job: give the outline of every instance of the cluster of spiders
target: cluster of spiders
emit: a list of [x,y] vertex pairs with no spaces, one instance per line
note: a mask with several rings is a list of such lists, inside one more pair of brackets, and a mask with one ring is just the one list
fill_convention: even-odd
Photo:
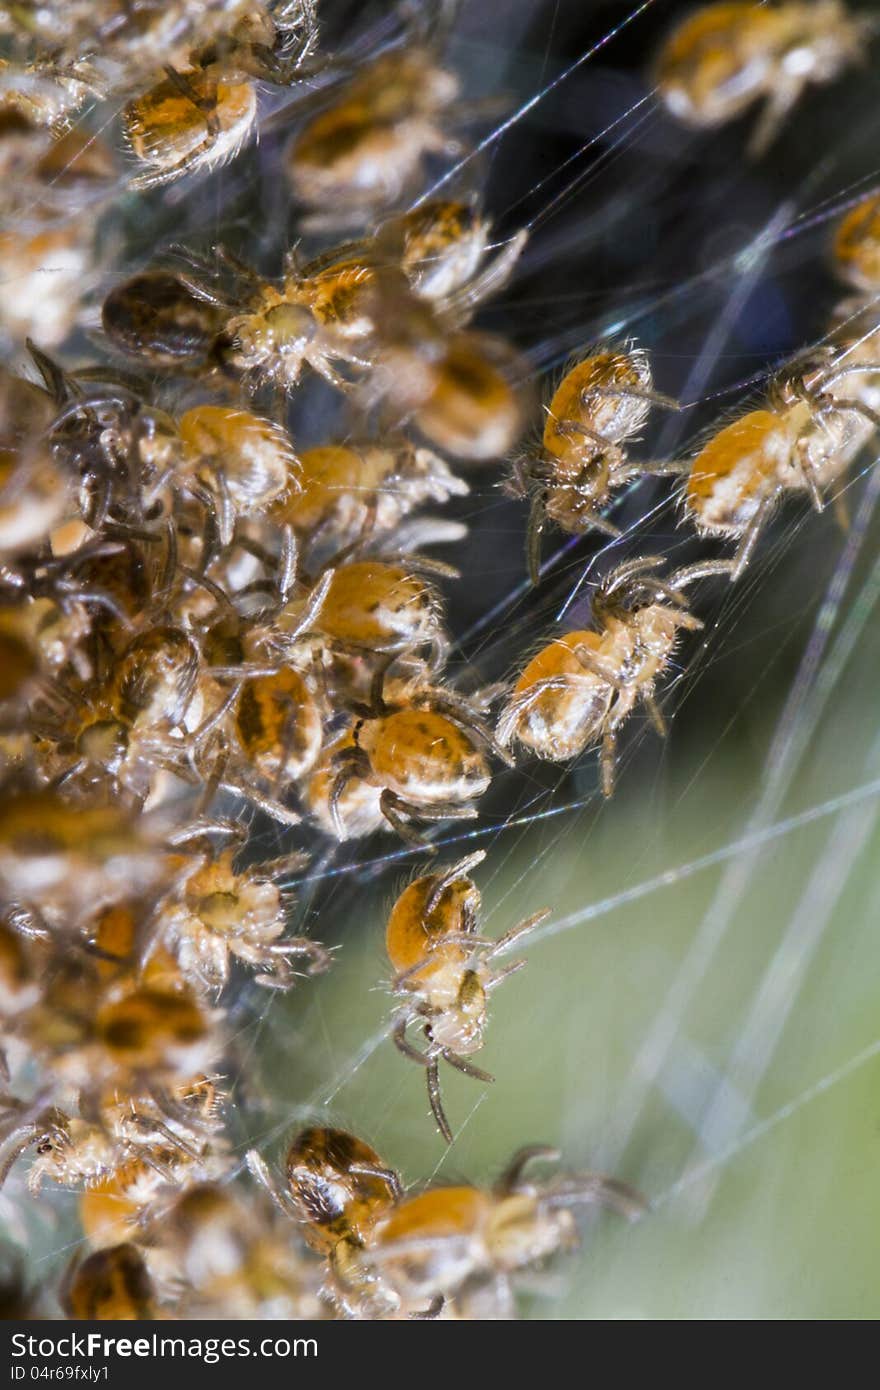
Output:
[[[834,243],[839,271],[857,293],[837,310],[827,344],[777,374],[763,403],[712,432],[690,459],[631,456],[651,411],[679,409],[655,384],[648,353],[633,342],[598,344],[578,354],[546,394],[543,424],[524,384],[530,370],[508,341],[474,326],[475,315],[518,271],[527,234],[496,240],[475,193],[419,193],[433,161],[461,150],[452,125],[470,119],[442,50],[444,5],[401,8],[399,38],[355,67],[321,48],[314,0],[111,0],[31,4],[0,5],[0,272],[6,283],[0,375],[0,973],[0,1176],[75,1191],[84,1242],[58,1295],[70,1317],[510,1317],[517,1273],[576,1243],[572,1206],[593,1201],[634,1218],[644,1203],[626,1184],[592,1174],[535,1182],[526,1169],[551,1151],[523,1149],[493,1188],[432,1186],[411,1195],[367,1143],[339,1130],[310,1128],[289,1144],[282,1183],[254,1150],[247,1198],[226,1130],[236,1049],[228,1018],[239,981],[281,992],[328,969],[333,953],[296,928],[292,877],[343,844],[386,832],[428,855],[437,826],[474,819],[495,775],[518,755],[568,763],[596,749],[602,793],[613,793],[619,734],[639,703],[664,733],[658,693],[687,634],[701,628],[687,591],[701,579],[742,575],[774,505],[793,492],[821,507],[880,425],[876,301],[880,280],[880,210],[871,197],[847,214]],[[493,469],[507,493],[529,501],[526,570],[539,583],[544,532],[622,534],[609,514],[629,481],[670,476],[697,536],[733,540],[735,552],[664,570],[664,557],[641,553],[612,565],[592,590],[590,626],[554,633],[510,682],[468,686],[454,677],[445,588],[460,576],[431,552],[467,530],[444,506],[468,494],[468,468]],[[386,921],[394,1046],[424,1071],[432,1119],[447,1143],[454,1135],[441,1098],[441,1063],[488,1083],[478,1065],[492,991],[525,962],[502,958],[547,916],[535,913],[494,939],[483,934],[476,854],[413,875]],[[180,178],[211,175],[257,135],[262,89],[294,90],[290,134],[277,149],[279,175],[313,255],[289,244],[272,276],[217,242],[204,253],[172,247],[141,268],[115,267],[99,233],[120,193],[136,211]],[[829,81],[853,55],[863,29],[830,3],[711,7],[672,39],[660,62],[659,89],[672,113],[708,127],[770,97],[757,142],[764,145],[808,78],[774,86],[794,47],[814,53],[809,81]],[[336,403],[336,427],[304,446],[290,422],[311,381]],[[112,102],[129,155],[90,129],[101,102]],[[270,859],[257,848],[267,824],[287,849]],[[88,327],[98,360],[80,361]],[[100,284],[100,314],[82,310]]]

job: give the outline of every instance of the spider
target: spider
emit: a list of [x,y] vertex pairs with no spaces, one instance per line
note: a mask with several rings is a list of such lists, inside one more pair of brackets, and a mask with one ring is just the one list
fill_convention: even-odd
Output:
[[819,0],[809,4],[794,0],[760,6],[749,3],[724,1],[706,6],[684,20],[670,35],[660,53],[655,75],[660,95],[672,115],[687,125],[703,129],[713,129],[737,117],[758,101],[765,103],[748,148],[753,158],[762,155],[773,141],[790,112],[809,85],[832,82],[845,69],[864,60],[864,48],[875,27],[871,20],[850,14],[840,0]]
[[467,302],[471,309],[504,287],[514,270],[527,240],[527,232],[521,231],[503,245],[496,256],[487,259],[491,226],[474,203],[451,199],[430,199],[379,227],[377,236],[380,244],[403,270],[414,292],[420,296],[445,306]]
[[97,1226],[123,1202],[134,1212],[142,1211],[169,1182],[192,1183],[218,1175],[229,1165],[220,1133],[220,1097],[212,1079],[194,1078],[163,1093],[137,1095],[112,1093],[99,1099],[95,1119],[88,1119],[53,1108],[30,1119],[25,1116],[17,1134],[16,1147],[33,1146],[36,1155],[27,1176],[28,1189],[36,1195],[47,1180],[69,1189],[86,1188],[81,1208]]
[[276,863],[269,861],[237,870],[234,864],[236,852],[233,848],[197,866],[187,876],[180,892],[162,907],[156,933],[174,950],[184,976],[200,985],[220,989],[227,983],[231,958],[236,958],[261,972],[255,976],[257,984],[280,989],[290,988],[296,978],[291,962],[298,957],[306,959],[308,975],[318,974],[329,966],[330,956],[318,943],[303,937],[285,937],[287,914],[284,893],[273,879],[279,867],[292,868],[291,855]]
[[580,534],[594,528],[617,538],[621,531],[601,514],[616,490],[635,477],[682,471],[677,465],[628,461],[624,446],[646,420],[652,404],[677,411],[678,403],[654,389],[649,361],[644,350],[629,346],[622,350],[597,350],[573,365],[564,375],[548,406],[540,450],[518,459],[507,489],[516,496],[532,495],[527,541],[528,570],[534,584],[539,580],[541,540],[545,520],[549,518],[570,534]]
[[421,320],[402,313],[393,319],[393,331],[387,331],[376,355],[370,379],[370,391],[401,418],[407,418],[430,444],[448,455],[477,463],[504,457],[513,448],[522,431],[525,411],[523,389],[514,386],[514,378],[523,381],[528,375],[507,344],[492,336],[467,330],[446,334],[439,320]]
[[133,636],[114,659],[108,676],[83,690],[58,719],[34,717],[32,724],[39,764],[58,786],[72,784],[81,788],[104,784],[113,794],[140,806],[156,789],[156,777],[164,770],[186,779],[188,742],[197,730],[204,714],[203,692],[200,683],[201,658],[197,644],[187,632],[163,623]]
[[[487,1017],[487,995],[526,963],[520,960],[496,970],[494,960],[548,917],[548,910],[537,912],[494,941],[478,935],[481,896],[468,873],[486,857],[481,851],[439,871],[415,880],[403,891],[391,910],[386,929],[386,950],[396,974],[391,987],[402,1001],[391,1036],[403,1055],[425,1067],[430,1105],[439,1130],[448,1144],[453,1137],[440,1097],[438,1064],[440,1059],[477,1080],[491,1081],[489,1074],[473,1066],[466,1058],[481,1048]],[[413,1023],[422,1024],[428,1047],[422,1052],[407,1040],[407,1027]]]
[[[436,670],[441,666],[449,642],[443,627],[444,616],[439,595],[420,573],[458,577],[458,572],[438,562],[431,563],[420,557],[403,556],[398,563],[384,560],[352,560],[334,567],[322,605],[313,620],[314,642],[370,655],[387,656],[427,649],[431,655],[430,668]],[[279,616],[279,626],[284,630],[286,614],[284,610]],[[299,624],[299,612],[294,606],[291,616]]]
[[409,843],[423,844],[422,838],[409,822],[413,819],[429,822],[473,818],[477,813],[473,802],[487,790],[491,777],[488,761],[480,745],[493,749],[505,762],[509,760],[469,701],[430,687],[391,707],[380,698],[374,708],[326,750],[303,794],[309,811],[321,827],[340,841],[369,834],[386,822]]
[[305,123],[291,143],[286,154],[286,170],[297,198],[320,214],[368,216],[396,202],[414,180],[428,153],[447,152],[456,148],[440,124],[458,97],[459,85],[456,75],[439,66],[428,50],[415,46],[383,54],[337,90],[331,105]]
[[474,1300],[478,1316],[511,1317],[514,1311],[512,1281],[519,1271],[542,1264],[555,1253],[577,1246],[578,1232],[572,1208],[591,1204],[608,1208],[632,1221],[643,1215],[647,1205],[637,1190],[616,1179],[589,1172],[539,1182],[528,1176],[528,1168],[537,1161],[558,1161],[559,1153],[552,1148],[536,1145],[519,1150],[494,1186],[488,1189],[467,1185],[434,1187],[400,1201],[380,1221],[368,1248],[368,1261],[405,1309],[427,1305],[465,1309]]
[[667,728],[654,696],[656,681],[668,672],[681,630],[699,630],[703,624],[687,609],[683,590],[698,579],[717,574],[730,575],[730,562],[698,562],[662,578],[650,572],[663,564],[662,557],[640,557],[621,564],[606,577],[593,594],[593,616],[597,630],[575,631],[553,641],[533,658],[519,678],[498,722],[497,739],[505,747],[515,740],[537,756],[552,761],[567,761],[598,741],[601,745],[600,762],[602,792],[606,797],[613,794],[618,731],[639,700],[645,704],[656,731],[664,736]]
[[179,67],[165,61],[163,80],[127,104],[122,114],[123,129],[133,152],[146,168],[129,182],[133,189],[152,189],[187,173],[215,169],[234,157],[251,135],[257,119],[256,79],[262,78],[283,85],[291,85],[302,72],[303,63],[315,46],[317,30],[313,0],[296,0],[273,13],[263,6],[251,6],[241,15],[234,29],[205,47],[191,52]]
[[[738,542],[731,572],[732,580],[740,577],[748,564],[761,530],[778,501],[788,492],[807,490],[817,511],[823,508],[823,490],[845,468],[875,428],[880,427],[880,413],[858,396],[858,382],[880,372],[880,363],[860,361],[829,348],[787,368],[771,385],[767,406],[741,416],[714,434],[692,461],[686,489],[686,506],[700,535],[731,537]],[[846,386],[851,380],[855,389],[850,393]]]
[[245,1158],[252,1175],[263,1185],[279,1209],[298,1223],[308,1244],[326,1258],[329,1276],[328,1296],[347,1314],[355,1317],[364,1300],[373,1301],[378,1293],[376,1277],[363,1267],[363,1254],[377,1223],[402,1197],[401,1179],[368,1144],[346,1131],[317,1126],[303,1130],[290,1141],[285,1158],[285,1186],[278,1184],[257,1150],[249,1150]]
[[103,330],[113,347],[147,365],[178,370],[203,371],[214,365],[224,317],[221,306],[193,291],[183,277],[166,270],[146,270],[128,278],[112,288],[103,300],[101,316]]
[[429,543],[461,539],[465,528],[444,518],[412,518],[412,513],[426,502],[445,503],[450,497],[468,495],[468,484],[454,475],[441,457],[429,448],[417,447],[402,437],[383,436],[381,442],[328,444],[299,453],[300,488],[272,507],[272,516],[282,524],[290,524],[303,547],[308,565],[313,565],[313,557],[332,564],[332,558],[369,535],[380,547],[384,540],[413,549]]
[[222,341],[218,342],[222,360],[253,381],[269,384],[288,393],[298,384],[304,363],[341,391],[351,391],[351,383],[340,373],[339,366],[346,365],[365,371],[371,367],[387,298],[397,279],[403,287],[394,292],[409,294],[402,272],[380,265],[371,253],[348,255],[348,248],[338,248],[302,265],[294,249],[286,255],[281,282],[267,281],[221,246],[215,254],[231,274],[231,287],[227,294],[209,280],[210,266],[191,257],[199,276],[176,276],[188,292],[222,314]]

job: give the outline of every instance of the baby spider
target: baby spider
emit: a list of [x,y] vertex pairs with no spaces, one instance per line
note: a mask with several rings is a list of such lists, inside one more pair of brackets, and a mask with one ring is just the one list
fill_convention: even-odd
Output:
[[657,732],[664,737],[667,727],[654,697],[655,682],[668,672],[681,630],[699,630],[703,624],[688,610],[682,590],[692,583],[710,575],[731,573],[729,562],[699,562],[662,578],[650,572],[663,563],[662,557],[643,557],[621,564],[600,583],[593,597],[594,630],[573,632],[554,640],[531,660],[518,680],[498,722],[497,739],[505,747],[515,740],[537,756],[550,761],[568,761],[596,742],[601,744],[600,764],[603,795],[610,796],[614,787],[617,734],[639,700],[643,701]]
[[522,365],[505,342],[486,334],[465,330],[448,335],[441,331],[440,319],[422,320],[403,312],[393,319],[394,329],[386,325],[388,341],[379,345],[369,386],[376,400],[384,400],[399,419],[408,419],[431,445],[458,458],[480,463],[503,457],[514,447],[524,425],[523,388],[513,384],[528,377]]
[[[234,406],[200,405],[186,411],[176,419],[137,403],[119,415],[115,434],[111,425],[102,438],[111,444],[112,453],[125,459],[139,484],[134,501],[137,514],[161,502],[170,511],[174,493],[187,495],[205,509],[206,525],[216,532],[216,548],[231,546],[237,518],[257,514],[288,497],[298,486],[298,462],[288,433],[282,425]],[[100,398],[89,394],[78,413],[93,418],[96,408],[103,404]],[[111,389],[107,403],[112,407],[121,397]],[[72,405],[66,416],[76,419],[77,407]]]
[[500,247],[494,257],[488,257],[490,224],[473,202],[433,198],[379,227],[377,243],[403,271],[416,294],[435,303],[454,316],[459,324],[464,322],[484,300],[504,288],[515,268],[527,240],[527,232],[521,231]]
[[[197,733],[197,765],[208,786],[230,792],[253,804],[282,825],[299,824],[301,815],[286,805],[285,797],[313,767],[321,751],[323,712],[310,678],[276,660],[263,665],[249,663],[237,641],[235,652],[226,641],[222,654],[222,663],[207,667],[216,679],[230,683],[228,692]],[[215,658],[221,655],[212,634],[209,649]]]
[[430,822],[474,818],[477,812],[473,802],[487,790],[491,779],[489,764],[480,745],[488,746],[505,761],[509,760],[468,700],[430,687],[393,707],[379,700],[375,711],[364,717],[326,751],[305,788],[305,802],[316,821],[339,841],[366,835],[382,827],[384,820],[409,843],[424,843],[411,824],[412,819]]
[[32,1141],[37,1154],[27,1176],[28,1189],[36,1195],[46,1180],[68,1189],[87,1188],[79,1206],[84,1225],[87,1217],[94,1230],[108,1227],[110,1215],[123,1216],[123,1203],[135,1214],[144,1210],[171,1181],[182,1187],[220,1176],[229,1165],[221,1132],[218,1092],[211,1079],[198,1077],[163,1092],[136,1094],[122,1092],[100,1097],[94,1121],[52,1110],[35,1118]]
[[672,115],[688,126],[710,130],[736,118],[758,101],[765,103],[748,148],[753,158],[762,155],[773,141],[790,112],[809,85],[832,82],[843,70],[864,60],[864,47],[876,28],[872,20],[850,14],[840,0],[817,0],[813,3],[789,0],[759,6],[744,0],[725,1],[700,8],[675,29],[661,50],[655,74],[660,95]]
[[859,381],[880,373],[880,360],[868,362],[829,349],[788,367],[771,385],[766,408],[751,411],[718,431],[692,460],[686,491],[686,506],[699,534],[734,538],[738,543],[730,578],[739,579],[749,562],[762,527],[785,492],[807,491],[817,511],[823,508],[823,491],[846,467],[880,422],[880,413],[859,397]]
[[188,744],[203,715],[203,697],[198,646],[188,634],[173,626],[159,624],[133,637],[116,657],[107,679],[92,683],[53,720],[50,716],[32,720],[36,750],[42,769],[60,786],[103,787],[113,796],[139,806],[156,790],[156,780],[162,770],[186,778]]
[[313,975],[327,969],[331,958],[321,945],[304,937],[286,937],[287,913],[284,892],[273,879],[275,872],[297,866],[290,856],[276,864],[268,862],[235,869],[236,850],[231,849],[197,866],[185,881],[180,892],[160,910],[159,931],[176,955],[184,976],[199,985],[219,989],[228,982],[231,959],[236,958],[261,972],[255,976],[257,984],[279,989],[289,988],[297,977],[292,962],[298,957],[307,961],[306,974]]
[[452,473],[443,459],[431,450],[417,447],[403,438],[384,437],[381,443],[319,445],[300,454],[300,489],[272,508],[272,516],[281,524],[290,524],[304,548],[307,568],[315,568],[315,561],[333,563],[331,558],[368,535],[379,542],[385,539],[399,546],[402,536],[408,548],[461,538],[465,527],[444,518],[409,519],[414,511],[427,502],[445,503],[450,497],[467,495],[468,485]]
[[351,384],[338,370],[344,364],[363,371],[371,367],[389,295],[411,295],[401,272],[380,265],[370,250],[348,255],[349,248],[341,247],[302,265],[293,250],[286,257],[280,282],[266,280],[223,248],[216,248],[217,257],[229,274],[229,289],[220,287],[210,265],[191,257],[199,275],[179,278],[191,293],[222,314],[223,330],[217,346],[223,362],[257,383],[267,383],[285,392],[296,387],[305,363],[339,390],[351,391]]
[[601,514],[615,491],[632,479],[648,473],[655,475],[681,471],[677,465],[629,462],[623,445],[641,428],[653,404],[677,411],[679,403],[654,390],[648,355],[641,349],[629,347],[622,351],[604,350],[590,354],[568,370],[547,407],[540,451],[517,461],[508,489],[516,496],[532,495],[527,546],[529,572],[534,583],[539,580],[541,535],[547,517],[568,533],[580,534],[594,528],[616,537],[621,532]]
[[[438,872],[417,879],[407,887],[394,904],[386,927],[386,950],[395,975],[391,988],[404,1001],[397,1013],[392,1036],[402,1054],[425,1067],[430,1107],[442,1136],[450,1144],[453,1136],[441,1102],[438,1064],[441,1059],[467,1075],[486,1082],[493,1078],[465,1059],[482,1047],[489,992],[526,963],[520,960],[494,970],[495,959],[548,917],[549,909],[531,915],[495,941],[478,935],[481,895],[468,872],[486,857],[479,851]],[[407,1041],[407,1027],[415,1022],[422,1025],[428,1048],[422,1051]]]
[[[380,658],[380,665],[388,666],[388,656],[427,650],[431,670],[441,667],[448,645],[441,597],[420,572],[458,578],[458,572],[438,562],[430,563],[422,557],[403,556],[399,563],[376,559],[349,561],[334,568],[325,596],[311,626],[313,637],[306,639],[312,660],[319,658],[321,646]],[[278,624],[283,633],[288,615],[299,625],[299,604],[292,604],[279,615]]]
[[403,1308],[468,1304],[472,1299],[485,1317],[511,1317],[514,1313],[513,1281],[518,1271],[543,1264],[549,1257],[578,1245],[578,1230],[573,1208],[595,1205],[612,1210],[633,1222],[647,1210],[643,1197],[626,1183],[597,1173],[566,1174],[542,1183],[527,1176],[527,1167],[537,1161],[557,1161],[558,1151],[537,1144],[520,1150],[492,1189],[465,1185],[432,1188],[400,1201],[379,1224],[368,1249],[369,1262]]
[[429,51],[414,47],[383,54],[337,90],[332,104],[305,124],[287,149],[286,166],[296,197],[332,220],[341,214],[366,217],[396,202],[414,180],[427,154],[450,152],[456,148],[440,124],[458,96],[459,84],[455,75],[439,66]]
[[262,6],[249,7],[233,31],[204,48],[191,52],[183,65],[173,66],[166,61],[163,80],[127,104],[122,114],[123,129],[133,152],[146,169],[129,181],[133,189],[152,189],[187,173],[214,169],[235,157],[252,133],[257,119],[257,78],[287,85],[294,82],[317,37],[313,0],[283,6],[275,16]]
[[285,1159],[285,1184],[282,1189],[257,1151],[251,1149],[245,1157],[252,1175],[263,1185],[279,1209],[298,1223],[308,1244],[327,1259],[329,1277],[327,1296],[349,1316],[357,1316],[362,1305],[370,1302],[380,1292],[375,1275],[363,1266],[363,1255],[376,1225],[403,1196],[400,1178],[367,1143],[344,1131],[321,1127],[304,1129],[290,1142]]

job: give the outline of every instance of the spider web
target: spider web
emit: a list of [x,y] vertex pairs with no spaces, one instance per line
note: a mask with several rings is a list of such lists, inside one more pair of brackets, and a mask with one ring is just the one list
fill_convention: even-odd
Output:
[[[301,1122],[334,1122],[365,1136],[408,1181],[491,1178],[521,1143],[557,1143],[568,1168],[600,1167],[642,1188],[653,1210],[632,1229],[607,1216],[589,1226],[581,1253],[536,1283],[525,1309],[534,1317],[876,1316],[875,1164],[880,1002],[874,962],[880,769],[874,678],[880,636],[879,475],[868,455],[841,487],[852,515],[848,531],[794,503],[770,527],[746,576],[733,588],[710,582],[692,591],[705,631],[688,641],[662,696],[672,735],[662,746],[637,716],[622,741],[618,793],[604,804],[592,754],[571,770],[525,762],[499,775],[478,821],[436,835],[444,864],[482,847],[485,929],[498,934],[546,904],[552,916],[523,946],[529,966],[495,995],[483,1064],[497,1075],[491,1088],[450,1073],[442,1084],[456,1139],[447,1151],[433,1130],[421,1075],[392,1048],[382,925],[398,888],[425,864],[425,855],[386,837],[334,850],[323,844],[295,886],[298,926],[336,949],[333,970],[282,998],[243,983],[230,1004],[236,1150],[255,1143],[271,1162]],[[439,169],[422,195],[483,187],[500,238],[524,224],[532,233],[516,283],[478,322],[514,334],[532,366],[539,398],[570,353],[597,340],[635,338],[650,351],[659,386],[684,402],[680,414],[650,417],[641,456],[672,457],[761,391],[778,362],[825,334],[829,311],[842,295],[826,262],[827,231],[844,210],[880,182],[875,162],[877,82],[871,70],[807,96],[764,165],[746,165],[742,125],[708,139],[672,129],[643,75],[658,38],[687,7],[676,3],[603,4],[586,20],[574,0],[510,5],[461,7],[449,48],[469,96],[505,89],[511,106],[460,158]],[[522,508],[499,495],[497,470],[470,470],[471,496],[455,508],[471,535],[442,554],[479,582],[446,587],[456,645],[452,671],[464,689],[508,677],[549,632],[587,623],[591,585],[622,557],[663,553],[670,567],[701,555],[664,482],[642,480],[615,503],[620,540],[548,540],[540,589],[524,580]],[[175,241],[236,239],[257,262],[277,241],[277,193],[269,184],[273,135],[287,104],[275,98],[258,151],[189,190],[186,182],[158,197],[155,228],[126,242],[132,266],[145,260],[173,223]],[[68,1199],[46,1197],[34,1269],[40,1279],[77,1248]],[[294,438],[327,429],[327,400],[319,387],[294,412]],[[13,1236],[32,1230],[17,1173],[1,1199]],[[289,847],[273,828],[259,829],[257,850],[272,856]],[[368,47],[388,26],[379,6],[357,41]]]

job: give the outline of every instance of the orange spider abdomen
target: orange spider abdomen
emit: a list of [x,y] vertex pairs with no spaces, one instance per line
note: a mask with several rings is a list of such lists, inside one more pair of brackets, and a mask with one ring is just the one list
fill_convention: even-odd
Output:
[[[463,935],[472,931],[479,908],[480,894],[474,883],[468,877],[461,877],[446,884],[440,892],[436,892],[438,876],[427,875],[414,881],[399,896],[390,913],[386,929],[386,948],[391,965],[398,974],[406,973],[425,960],[425,970],[416,972],[411,981],[414,987],[449,964],[463,964],[468,954],[467,948],[459,943],[443,946],[443,938],[452,934]],[[436,893],[436,899],[429,909],[429,902]]]
[[219,406],[203,405],[185,412],[178,424],[179,434],[192,465],[210,475],[222,473],[231,498],[236,506],[258,508],[277,502],[297,487],[297,460],[285,430],[279,425],[240,409]]
[[[377,1234],[379,1245],[389,1246],[396,1242],[425,1240],[467,1235],[477,1232],[485,1222],[491,1208],[492,1198],[475,1187],[463,1186],[432,1188],[403,1202],[390,1213]],[[414,1253],[413,1258],[426,1258],[424,1254]]]
[[93,1253],[79,1266],[71,1282],[67,1296],[70,1314],[75,1320],[151,1320],[155,1315],[153,1294],[144,1259],[134,1244],[121,1244]]
[[522,428],[522,411],[515,392],[503,373],[466,334],[461,334],[451,340],[444,356],[435,367],[432,390],[415,412],[414,419],[420,431],[438,448],[461,458],[483,460],[502,457],[512,448]]
[[[605,396],[596,393],[606,390],[632,390],[638,393],[651,389],[651,377],[646,356],[613,352],[604,352],[591,355],[573,367],[565,376],[550,401],[543,433],[544,450],[554,459],[576,473],[585,462],[601,451],[601,444],[591,436],[598,433],[612,445],[637,430],[649,412],[650,402],[639,396]],[[576,425],[587,425],[592,434],[578,434]]]
[[611,703],[613,687],[588,670],[576,654],[576,648],[582,647],[601,656],[604,646],[601,634],[587,630],[571,632],[555,639],[538,653],[526,667],[514,687],[513,701],[521,701],[519,712],[511,724],[510,735],[539,757],[554,761],[564,761],[579,755],[597,734]]
[[662,49],[656,70],[661,94],[675,116],[696,126],[712,126],[723,122],[743,110],[763,92],[770,78],[776,49],[796,32],[797,14],[806,7],[795,5],[761,8],[749,3],[710,4],[684,20],[674,31]]
[[483,793],[489,785],[490,773],[486,759],[461,728],[443,715],[431,710],[403,709],[367,723],[362,727],[358,742],[367,751],[375,781],[405,797],[428,802],[469,799]]
[[286,667],[274,674],[254,677],[243,686],[235,711],[235,728],[242,749],[261,775],[271,780],[285,783],[296,780],[314,764],[321,750],[322,726],[320,710],[303,677],[295,671]]
[[388,650],[404,645],[415,646],[431,641],[439,632],[439,615],[432,591],[422,580],[401,567],[377,561],[361,561],[339,566],[335,571],[317,621],[320,631],[341,642],[375,651]]
[[766,410],[756,410],[734,421],[714,435],[693,461],[687,488],[687,503],[699,530],[708,534],[739,536],[757,513],[778,490],[791,453],[791,441],[785,422],[776,413]]

